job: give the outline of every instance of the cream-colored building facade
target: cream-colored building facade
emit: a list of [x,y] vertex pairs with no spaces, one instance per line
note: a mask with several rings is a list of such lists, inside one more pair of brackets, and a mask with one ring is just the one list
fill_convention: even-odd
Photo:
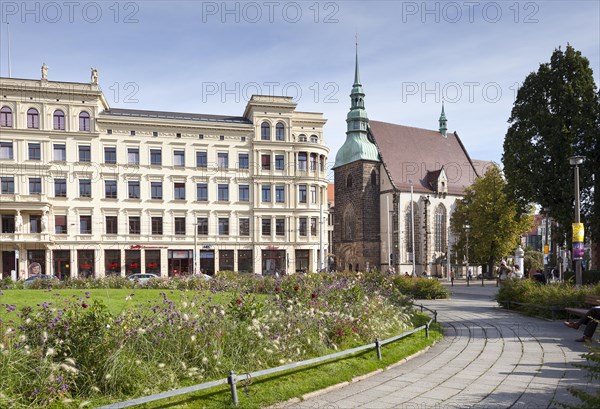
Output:
[[47,80],[47,68],[40,80],[4,78],[0,82],[0,214],[2,218],[0,245],[2,275],[23,278],[38,271],[62,277],[121,275],[150,272],[166,277],[202,272],[210,274],[225,270],[267,274],[315,271],[322,268],[327,247],[327,189],[326,168],[328,149],[324,142],[323,127],[326,121],[320,113],[299,112],[290,97],[252,96],[242,116],[209,115],[110,108],[98,84],[97,70],[93,72],[89,83],[56,82]]

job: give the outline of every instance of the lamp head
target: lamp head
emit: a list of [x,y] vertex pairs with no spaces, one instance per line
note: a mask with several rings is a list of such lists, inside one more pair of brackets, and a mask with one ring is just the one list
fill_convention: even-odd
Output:
[[569,161],[570,165],[575,166],[580,165],[585,161],[585,157],[583,156],[571,156],[573,157],[569,157]]

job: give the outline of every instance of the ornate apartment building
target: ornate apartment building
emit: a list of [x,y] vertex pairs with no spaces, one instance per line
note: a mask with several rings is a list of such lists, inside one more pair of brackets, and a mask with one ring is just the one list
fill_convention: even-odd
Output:
[[326,168],[328,149],[324,143],[323,128],[326,121],[321,114],[296,111],[296,105],[290,97],[252,96],[242,116],[211,115],[110,108],[98,84],[98,73],[94,69],[89,83],[48,81],[45,65],[40,80],[0,78],[0,246],[2,275],[24,278],[35,268],[60,277],[119,275],[149,272],[166,277],[202,272],[209,274],[225,270],[268,274],[300,271],[315,271],[322,267],[327,247],[327,189]]

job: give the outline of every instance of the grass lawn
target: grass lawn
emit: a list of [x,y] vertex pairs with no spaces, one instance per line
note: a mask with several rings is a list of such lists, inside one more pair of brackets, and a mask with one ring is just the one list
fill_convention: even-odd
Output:
[[[228,303],[231,297],[230,293],[222,293],[212,294],[208,291],[192,291],[153,289],[135,288],[137,289],[59,289],[53,290],[31,289],[24,289],[4,290],[0,291],[0,319],[5,321],[11,319],[16,319],[15,313],[20,311],[22,307],[29,306],[35,309],[45,301],[53,308],[60,308],[69,300],[82,300],[89,304],[95,300],[102,301],[113,315],[117,315],[125,309],[146,304],[154,304],[164,297],[159,293],[167,293],[167,298],[176,302],[196,299],[203,301],[211,297],[214,304]],[[9,313],[3,304],[16,305],[16,312]]]

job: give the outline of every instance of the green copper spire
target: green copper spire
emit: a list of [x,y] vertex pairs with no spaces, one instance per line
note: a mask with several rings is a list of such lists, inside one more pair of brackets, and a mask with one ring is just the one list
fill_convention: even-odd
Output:
[[364,99],[365,95],[359,76],[358,51],[358,44],[356,44],[356,56],[354,82],[350,96],[351,100],[351,108],[347,115],[347,125],[346,140],[336,155],[336,160],[334,168],[340,166],[356,161],[361,160],[379,161],[379,156],[376,145],[368,139],[368,118],[366,110],[364,108]]
[[439,123],[440,129],[439,127],[439,131],[445,138],[447,135],[447,121],[444,110],[444,104],[442,101],[442,109],[441,114],[439,119]]

